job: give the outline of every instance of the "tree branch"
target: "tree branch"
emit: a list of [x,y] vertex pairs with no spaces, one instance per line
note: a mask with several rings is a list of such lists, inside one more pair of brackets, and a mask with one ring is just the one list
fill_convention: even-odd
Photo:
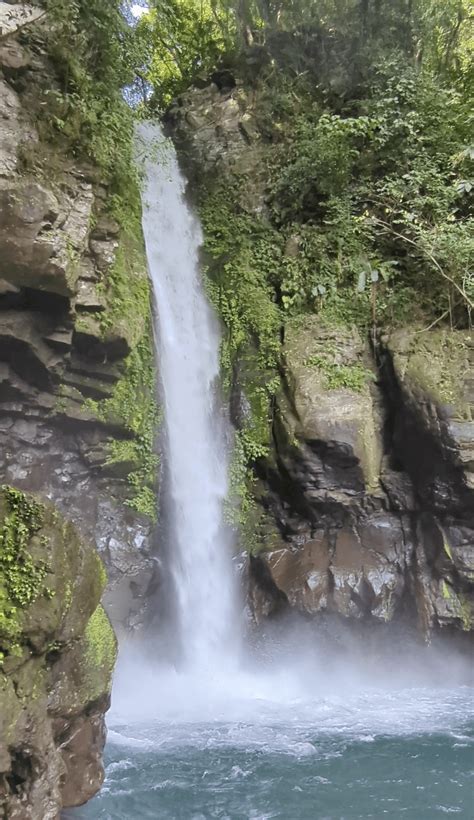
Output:
[[469,297],[463,288],[444,271],[435,257],[429,251],[418,244],[413,240],[396,231],[387,223],[377,217],[373,217],[373,222],[381,226],[387,230],[393,235],[416,248],[427,256],[443,278],[452,284],[454,288],[458,291],[472,310],[474,308],[474,304]]

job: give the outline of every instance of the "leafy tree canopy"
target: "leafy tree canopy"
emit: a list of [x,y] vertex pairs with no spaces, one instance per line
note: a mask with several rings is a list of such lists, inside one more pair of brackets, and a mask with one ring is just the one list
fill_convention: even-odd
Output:
[[323,35],[328,42],[338,43],[360,70],[364,70],[380,56],[396,50],[403,53],[419,66],[423,64],[453,80],[473,84],[474,12],[470,0],[150,0],[150,12],[142,17],[137,26],[135,35],[142,52],[143,74],[155,90],[155,101],[159,108],[165,107],[173,97],[198,77],[208,75],[224,57],[229,60],[252,42],[262,45],[280,33],[286,32],[294,35],[295,50],[314,48],[316,34]]

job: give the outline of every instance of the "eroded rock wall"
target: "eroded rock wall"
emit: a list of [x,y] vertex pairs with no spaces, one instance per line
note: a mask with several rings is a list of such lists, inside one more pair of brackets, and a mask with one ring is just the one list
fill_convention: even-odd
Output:
[[[263,562],[275,586],[269,591],[280,611],[282,591],[289,605],[310,614],[336,613],[347,618],[376,622],[411,621],[427,636],[440,628],[472,630],[474,590],[474,510],[472,488],[472,371],[470,365],[473,341],[471,333],[444,331],[423,333],[413,329],[393,333],[374,353],[355,330],[330,330],[315,319],[308,319],[301,327],[288,332],[284,350],[284,389],[279,397],[275,423],[275,459],[264,468],[268,504],[282,540],[279,546],[252,559],[251,590],[257,616],[273,611],[268,595],[262,606],[258,564]],[[441,373],[446,375],[447,383],[443,385]]]
[[131,241],[110,213],[111,192],[101,179],[101,171],[86,161],[75,160],[57,145],[48,144],[37,126],[38,113],[61,88],[45,44],[44,32],[53,24],[41,6],[25,7],[19,4],[1,4],[2,24],[0,35],[0,426],[0,477],[7,482],[51,499],[87,537],[93,539],[106,564],[109,578],[105,604],[118,630],[133,628],[143,621],[150,591],[155,587],[155,563],[152,559],[152,521],[133,500],[138,491],[151,493],[151,487],[133,487],[129,479],[135,477],[135,485],[141,482],[140,445],[120,403],[136,404],[143,415],[153,412],[152,362],[147,274],[139,236]]
[[[437,630],[472,631],[474,590],[473,397],[473,336],[468,332],[410,327],[366,335],[350,325],[323,322],[308,313],[285,325],[280,362],[281,385],[272,408],[270,455],[253,463],[258,480],[250,485],[263,514],[249,564],[249,597],[256,621],[292,608],[315,617],[334,615],[359,624],[402,622],[427,637]],[[244,82],[223,72],[208,87],[187,91],[171,106],[168,117],[169,126],[196,188],[210,186],[215,178],[224,179],[236,194],[240,211],[270,222],[268,171],[280,136],[260,82]],[[264,387],[265,372],[248,372],[245,361],[234,362],[233,417],[237,427],[245,425],[252,410],[247,393],[249,385]],[[284,255],[298,257],[298,236],[287,239]]]

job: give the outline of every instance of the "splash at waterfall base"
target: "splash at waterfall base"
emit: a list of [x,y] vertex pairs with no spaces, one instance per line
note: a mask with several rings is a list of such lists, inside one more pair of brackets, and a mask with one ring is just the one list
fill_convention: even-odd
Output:
[[391,817],[430,818],[453,812],[465,817],[469,804],[469,764],[474,742],[471,670],[462,655],[446,642],[428,648],[408,634],[401,624],[390,631],[366,629],[362,620],[353,629],[339,616],[315,620],[288,610],[289,596],[280,591],[260,556],[252,572],[260,578],[254,596],[266,593],[273,619],[262,618],[258,630],[249,628],[246,642],[241,641],[238,585],[242,562],[232,559],[232,547],[222,520],[222,505],[227,492],[227,433],[217,389],[219,332],[203,293],[197,262],[202,233],[186,202],[185,187],[174,153],[155,125],[141,127],[142,146],[145,151],[144,230],[156,301],[157,333],[165,414],[168,493],[166,515],[170,582],[175,607],[171,611],[171,640],[164,646],[158,625],[143,641],[124,646],[117,671],[106,764],[107,779],[100,797],[74,817],[128,820],[132,816],[178,820],[204,820],[214,817],[242,820]]
[[317,818],[407,818],[429,820],[451,812],[467,818],[470,812],[472,755],[474,747],[474,717],[472,711],[472,689],[465,685],[470,670],[448,649],[424,654],[417,646],[404,653],[400,647],[387,651],[370,665],[361,645],[351,653],[319,652],[299,627],[287,636],[286,646],[277,641],[264,659],[249,658],[236,671],[222,663],[207,673],[175,670],[165,663],[150,662],[153,643],[145,653],[124,653],[119,664],[106,753],[106,782],[99,797],[73,816],[87,820],[129,820],[132,816],[165,820],[207,820],[214,817],[235,820],[312,820]]

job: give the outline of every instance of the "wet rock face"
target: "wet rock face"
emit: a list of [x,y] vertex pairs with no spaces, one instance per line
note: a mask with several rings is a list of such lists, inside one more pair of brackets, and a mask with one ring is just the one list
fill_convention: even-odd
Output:
[[434,331],[423,335],[412,331],[397,332],[380,345],[376,362],[369,347],[355,330],[329,330],[312,317],[287,333],[284,354],[284,384],[275,418],[275,451],[263,474],[268,490],[267,499],[281,542],[266,552],[265,545],[249,564],[250,598],[257,621],[291,607],[310,615],[335,614],[356,621],[388,623],[407,620],[427,636],[439,629],[471,630],[474,618],[474,499],[472,478],[474,431],[472,419],[472,337],[469,333]]
[[[137,465],[115,459],[114,466],[108,464],[111,441],[127,441],[134,436],[119,417],[104,421],[89,403],[111,398],[126,369],[126,358],[145,334],[145,316],[126,321],[113,310],[112,271],[121,244],[120,227],[107,211],[108,189],[99,183],[97,169],[83,166],[54,150],[54,171],[32,173],[24,171],[23,150],[50,151],[41,143],[34,124],[30,121],[31,95],[58,86],[53,70],[40,45],[40,31],[24,25],[44,15],[44,9],[12,3],[0,3],[0,243],[0,484],[3,480],[52,500],[97,547],[106,564],[110,580],[104,601],[119,631],[139,626],[145,618],[149,592],[155,587],[156,565],[151,556],[152,526],[150,520],[129,508],[127,476]],[[137,268],[136,275],[146,280],[146,270]]]
[[393,422],[394,447],[404,460],[418,487],[426,506],[444,512],[450,511],[461,515],[472,512],[472,492],[474,488],[474,426],[472,422],[472,410],[474,403],[474,335],[470,332],[440,330],[426,335],[400,330],[389,337],[382,348],[382,371],[391,386],[390,399],[396,409]]
[[69,195],[64,193],[59,198],[48,188],[34,180],[23,177],[19,180],[4,181],[0,193],[0,230],[2,238],[0,242],[0,276],[18,286],[27,286],[66,296],[73,296],[79,273],[77,259],[86,249],[93,199],[92,186],[86,182],[77,182]]
[[[374,376],[372,357],[355,329],[344,330],[327,327],[314,318],[308,320],[304,326],[287,328],[283,355],[285,372],[289,393],[280,397],[276,432],[281,441],[282,458],[289,473],[300,472],[301,483],[305,483],[308,500],[327,499],[331,492],[337,497],[342,494],[354,495],[377,490],[380,475],[382,454],[380,401],[378,394],[370,389]],[[305,457],[300,459],[300,446],[305,446]]]
[[107,476],[107,455],[104,449],[104,431],[99,431],[93,426],[65,425],[65,419],[54,422],[32,415],[22,416],[0,416],[0,473],[5,481],[18,487],[40,493],[43,497],[54,499],[59,509],[95,544],[107,568],[108,580],[104,601],[118,633],[139,627],[146,615],[149,597],[155,585],[156,566],[151,554],[152,526],[147,516],[140,516],[126,505],[126,492],[122,481]]
[[103,780],[102,753],[105,740],[104,716],[109,704],[112,673],[116,655],[116,640],[106,614],[99,603],[106,574],[92,545],[80,539],[74,527],[60,517],[55,508],[15,489],[4,487],[0,496],[0,814],[18,820],[56,819],[61,808],[82,804],[97,791]]

